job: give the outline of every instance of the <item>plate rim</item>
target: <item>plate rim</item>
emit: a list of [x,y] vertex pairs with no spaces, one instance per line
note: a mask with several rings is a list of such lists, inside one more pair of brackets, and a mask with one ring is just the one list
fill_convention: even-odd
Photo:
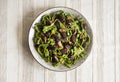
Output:
[[[91,51],[93,44],[93,34],[91,26],[88,21],[85,17],[86,16],[84,16],[79,12],[76,10],[69,7],[62,6],[58,6],[56,7],[52,7],[44,10],[40,13],[39,14],[39,15],[35,17],[35,18],[30,26],[29,30],[27,31],[29,31],[28,34],[28,42],[30,51],[34,59],[43,67],[52,71],[61,72],[70,71],[82,65],[88,58],[88,56],[90,56]],[[80,64],[75,66],[68,69],[69,68],[62,70],[57,70],[59,69],[55,70],[57,69],[52,69],[46,66],[39,62],[35,55],[34,54],[32,48],[31,50],[30,41],[30,33],[31,29],[35,22],[38,18],[40,15],[41,17],[41,14],[49,10],[54,9],[56,8],[63,8],[68,9],[74,11],[84,18],[88,25],[88,27],[91,33],[90,46],[89,44],[90,49],[87,53],[86,57],[81,60]],[[38,55],[40,56],[39,53]],[[36,49],[35,48],[35,50],[36,50]],[[43,58],[43,60],[44,60],[44,59]],[[46,63],[47,63],[47,62],[46,61]]]

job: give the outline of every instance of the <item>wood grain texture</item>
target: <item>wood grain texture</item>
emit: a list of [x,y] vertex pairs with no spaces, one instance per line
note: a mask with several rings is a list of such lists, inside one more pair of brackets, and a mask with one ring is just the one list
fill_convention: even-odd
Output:
[[115,21],[114,19],[115,27],[114,25],[115,29],[115,65],[116,75],[114,76],[116,76],[115,80],[117,81],[115,82],[119,82],[120,80],[120,1],[119,0],[115,0],[114,5],[114,7],[115,11],[114,9]]
[[7,72],[6,73],[7,67],[7,60],[6,62],[7,58],[7,44],[6,46],[7,40],[7,30],[6,32],[7,28],[7,22],[6,24],[7,18],[7,3],[6,5],[7,1],[8,0],[1,0],[0,5],[1,5],[0,10],[0,26],[1,24],[0,29],[0,82],[6,82],[7,76],[6,78]]
[[[115,17],[114,12],[114,0],[110,0],[109,5],[108,2],[109,1],[105,0],[102,2],[104,3],[103,6],[103,10],[104,8],[103,13],[103,18],[104,16],[103,21],[104,27],[103,25],[104,29],[103,27],[104,31],[104,69],[103,67],[104,71],[103,69],[104,75],[104,80],[103,78],[104,82],[110,81],[108,82],[113,82],[117,81],[115,79],[115,47],[114,49],[115,45],[115,37],[114,33],[115,35],[114,31],[115,33],[114,29],[115,31],[114,27],[115,29],[114,24],[115,26],[114,21],[114,15]],[[108,5],[108,7],[105,6]]]
[[103,6],[103,0],[93,0],[93,33],[94,33],[93,37],[95,40],[93,42],[93,48],[94,46],[93,53],[93,58],[92,56],[93,60],[92,63],[93,67],[92,71],[93,75],[92,73],[93,77],[92,78],[93,82],[103,82],[103,57],[104,59],[103,54],[103,49],[104,51],[103,46],[104,48],[103,41],[103,37],[101,36],[104,36],[103,31],[103,9],[102,4]]
[[[79,81],[82,82],[92,82],[92,50],[89,56],[85,62],[81,65],[80,69],[79,68],[76,70],[80,70],[79,71],[80,72],[77,71],[77,73],[81,72],[80,73],[80,77],[79,74],[77,75],[78,77],[76,78],[80,79],[76,81],[79,82]],[[87,19],[91,26],[92,28],[91,22],[92,24],[92,1],[85,0],[81,0],[81,12],[86,18]],[[86,4],[86,2],[87,2],[87,3]],[[78,6],[78,8],[79,8],[79,7]]]
[[[120,1],[118,0],[0,0],[0,53],[0,82],[120,82]],[[90,24],[93,32],[93,46],[90,55],[84,63],[79,67],[73,70],[65,72],[55,72],[47,69],[41,66],[33,57],[29,49],[28,42],[28,35],[29,29],[33,21],[40,13],[46,9],[53,7],[57,7],[55,6],[64,6],[72,8],[80,12],[86,17]]]

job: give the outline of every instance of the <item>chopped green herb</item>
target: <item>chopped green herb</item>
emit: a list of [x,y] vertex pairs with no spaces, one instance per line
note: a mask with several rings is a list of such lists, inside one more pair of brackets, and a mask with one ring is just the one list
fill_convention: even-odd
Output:
[[53,13],[44,15],[38,23],[36,23],[34,27],[35,33],[33,40],[35,47],[38,53],[45,61],[50,63],[54,66],[58,66],[62,64],[63,65],[69,68],[78,61],[86,56],[86,51],[90,43],[90,37],[84,27],[85,23],[84,19],[79,17],[75,17],[75,16],[69,13],[67,13],[61,10],[54,12]]

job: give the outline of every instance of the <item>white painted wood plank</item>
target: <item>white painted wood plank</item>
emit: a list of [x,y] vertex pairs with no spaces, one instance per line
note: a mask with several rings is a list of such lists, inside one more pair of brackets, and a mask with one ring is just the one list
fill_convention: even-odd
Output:
[[[56,78],[54,77],[56,77],[56,73],[52,71],[45,68],[44,69],[44,73],[45,73],[44,77],[44,81],[47,82],[56,82]],[[54,6],[54,3],[52,4],[49,3],[50,0],[44,0],[44,8],[47,9],[51,7],[52,6]]]
[[[92,65],[91,61],[91,57],[93,56],[89,56],[85,62],[79,67],[77,69],[77,79],[76,77],[77,82],[84,82],[82,81],[87,82],[92,82],[92,69],[91,65],[92,67],[91,63]],[[88,64],[89,63],[91,64]],[[91,67],[91,68],[90,69],[90,67]]]
[[[66,82],[66,72],[55,72],[55,81],[54,82]],[[50,81],[53,82],[52,80]]]
[[7,82],[17,82],[18,80],[18,44],[17,40],[18,38],[17,33],[18,15],[17,11],[18,9],[18,0],[17,0],[13,2],[13,0],[10,0],[6,3],[8,3],[8,7],[7,11],[8,9],[7,22]]
[[[73,69],[75,70],[68,71],[66,77],[67,82],[76,82],[77,80],[76,81],[77,75],[76,71],[77,73],[77,69]],[[78,6],[79,2],[78,0],[71,1],[73,0],[68,0],[64,3],[66,3],[66,6],[74,9],[79,11],[80,10],[80,6],[79,4]],[[80,1],[81,1],[82,0],[80,0]]]
[[[98,25],[97,20],[97,11],[96,13],[97,8],[97,4],[98,4],[96,0],[93,0],[93,23],[92,24],[94,25],[92,25],[94,29],[93,30],[93,40],[94,38],[93,45],[93,61],[92,59],[93,67],[93,71],[92,69],[93,73],[93,82],[97,82],[97,77],[98,77],[97,73],[98,75],[97,71],[98,73],[97,65],[98,61],[97,63],[97,51],[96,53],[97,49],[97,36],[96,38],[97,34],[96,35],[97,31],[96,33],[97,29],[96,31],[97,27],[97,23]],[[99,9],[101,9],[100,7]],[[99,80],[99,82],[100,82],[100,81]]]
[[71,0],[70,4],[69,2],[70,6],[71,7],[76,10],[80,11],[81,9],[82,4],[81,3],[82,0]]
[[76,75],[77,70],[75,69],[72,70],[67,72],[67,76],[66,79],[67,77],[67,82],[76,82],[77,74]]
[[109,0],[104,0],[103,3],[104,3],[103,6],[103,10],[104,8],[103,13],[103,17],[104,21],[103,19],[104,27],[103,25],[104,31],[104,82],[115,82],[115,37],[114,33],[115,35],[114,31],[115,33],[114,28],[114,0],[111,0],[107,1]]
[[[45,82],[66,82],[66,73],[64,72],[56,72],[45,69],[45,74],[46,78],[45,76]],[[45,4],[44,5],[46,9],[49,8],[53,7],[57,4],[56,3],[60,2],[57,0],[57,1],[52,0],[54,1],[49,0],[45,0]],[[63,1],[64,4],[62,5],[66,4],[64,2],[66,1]],[[61,5],[60,3],[58,4]]]
[[47,9],[55,6],[55,0],[50,1],[52,0],[44,0],[44,7],[47,8]]
[[[45,72],[43,71],[45,71],[44,67],[40,65],[37,61],[34,61],[34,82],[45,82]],[[44,7],[44,1],[43,0],[39,1],[40,0],[34,0],[34,10],[33,8],[34,12],[34,20],[36,16],[37,17],[45,8]],[[47,79],[47,78],[46,77],[46,79]]]
[[104,36],[103,29],[103,0],[93,0],[93,28],[94,26],[93,33],[94,33],[93,37],[94,41],[93,46],[94,47],[93,54],[93,82],[103,82],[103,56],[104,58],[103,54],[104,56],[104,51],[103,46],[104,48],[103,42],[104,38],[102,37]]
[[18,25],[17,30],[18,40],[17,38],[18,44],[18,59],[19,57],[18,64],[18,68],[19,66],[18,70],[19,72],[18,77],[19,81],[17,82],[22,82],[23,74],[23,68],[24,70],[23,66],[23,62],[22,49],[22,28],[23,24],[22,26],[23,22],[22,24],[23,19],[22,21],[23,17],[23,13],[22,9],[23,5],[23,1],[21,0],[19,0],[18,3],[18,14],[19,12],[18,16],[19,20],[18,18]]
[[66,0],[55,0],[55,6],[65,6],[65,4]]
[[6,78],[7,79],[6,77],[7,73],[6,75],[7,71],[6,73],[7,63],[6,61],[7,57],[7,44],[6,46],[7,40],[7,31],[6,33],[7,27],[7,22],[6,24],[7,18],[7,0],[1,0],[0,3],[0,26],[1,24],[0,29],[0,82],[6,82]]
[[115,21],[114,19],[115,23],[115,50],[116,54],[115,52],[116,57],[115,55],[116,59],[115,57],[116,60],[115,63],[116,67],[115,65],[116,75],[114,76],[116,76],[115,80],[116,78],[116,82],[120,82],[120,1],[119,0],[115,0],[115,5],[114,3],[115,9],[114,11],[115,15]]
[[[67,0],[66,2],[66,6],[74,9],[78,11],[80,11],[80,7],[81,9],[80,5],[81,6],[80,4],[81,0],[77,1],[79,0],[68,0],[70,1]],[[78,78],[77,73],[77,69],[73,69],[75,70],[68,71],[67,74],[67,82],[77,82],[77,76]]]
[[34,4],[33,2],[34,8],[34,16],[35,18],[34,19],[43,11],[46,9],[44,5],[45,3],[45,1],[43,0],[34,0]]
[[65,4],[66,7],[70,7],[71,9],[73,0],[64,0],[66,1]]
[[44,74],[44,68],[40,66],[40,64],[36,62],[38,61],[35,61],[34,64],[34,82],[44,82],[45,81],[44,79],[45,75],[44,77],[45,72]]
[[[0,46],[1,44],[0,51],[0,82],[120,82],[120,55],[119,57],[120,51],[120,30],[119,26],[120,20],[120,1],[118,0],[86,0],[33,0],[1,0],[0,3],[0,26],[1,24],[0,31]],[[87,18],[91,25],[93,30],[94,36],[93,35],[94,40],[93,49],[90,56],[88,58],[77,70],[78,71],[74,70],[67,72],[56,72],[45,69],[34,60],[32,56],[28,47],[27,37],[28,29],[29,29],[31,24],[38,14],[42,11],[46,9],[55,6],[65,6],[73,8],[81,12]],[[115,11],[114,9],[115,6]]]
[[23,15],[22,24],[23,24],[22,29],[22,45],[21,43],[22,49],[22,61],[21,61],[23,69],[22,72],[22,82],[34,82],[34,64],[33,57],[29,49],[28,42],[28,32],[31,25],[34,19],[34,4],[33,6],[34,2],[33,0],[23,0],[22,4],[23,3],[22,11],[23,9],[22,13],[23,11]]
[[[87,59],[77,70],[77,82],[92,82],[92,54],[90,53],[89,57]],[[87,19],[91,26],[92,22],[92,0],[87,1],[89,0],[81,0],[81,12]]]

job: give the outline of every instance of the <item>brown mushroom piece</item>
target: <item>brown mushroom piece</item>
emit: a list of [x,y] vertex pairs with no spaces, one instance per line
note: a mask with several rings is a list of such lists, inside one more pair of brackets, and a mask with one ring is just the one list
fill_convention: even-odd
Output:
[[61,40],[55,33],[54,35],[55,39],[59,47],[63,47]]
[[56,18],[60,20],[61,22],[65,22],[65,17],[62,16],[64,15],[58,14]]
[[68,50],[71,48],[70,45],[67,44],[66,46],[65,44],[65,48]]
[[66,19],[66,24],[68,25],[72,25],[72,20],[68,19],[67,21]]
[[77,31],[77,29],[74,29],[73,32],[74,35],[76,35]]
[[74,60],[74,55],[71,55],[70,58],[72,60]]
[[39,26],[38,24],[39,30],[42,30],[43,29],[43,25],[41,23]]
[[36,49],[40,46],[37,44],[34,45]]
[[59,60],[57,56],[55,55],[52,56],[52,61],[53,63],[58,62],[59,62]]
[[44,40],[45,44],[47,41],[47,37],[45,35]]
[[84,34],[80,34],[80,39],[84,38]]
[[82,46],[84,47],[82,48],[86,48],[86,43],[84,42]]
[[59,30],[61,34],[64,39],[67,37],[65,30],[66,29],[59,29]]
[[61,32],[62,37],[65,39],[67,38],[67,36],[65,32]]
[[49,51],[50,50],[55,50],[55,46],[51,46],[51,45],[47,47]]
[[73,34],[71,38],[71,40],[74,44],[76,41],[76,35]]
[[63,54],[65,54],[69,51],[66,49],[62,49],[61,52]]
[[53,35],[57,43],[58,42],[62,40],[57,36],[59,35],[55,34]]
[[47,36],[45,37],[49,37],[51,33],[49,32],[48,31],[45,35]]
[[61,28],[63,29],[59,29],[60,32],[65,32],[65,29]]
[[60,25],[58,21],[56,21],[55,24],[58,29],[60,28]]
[[61,41],[57,41],[59,42],[57,43],[59,47],[63,47],[62,42]]
[[46,21],[46,25],[50,25],[51,23],[51,21]]

